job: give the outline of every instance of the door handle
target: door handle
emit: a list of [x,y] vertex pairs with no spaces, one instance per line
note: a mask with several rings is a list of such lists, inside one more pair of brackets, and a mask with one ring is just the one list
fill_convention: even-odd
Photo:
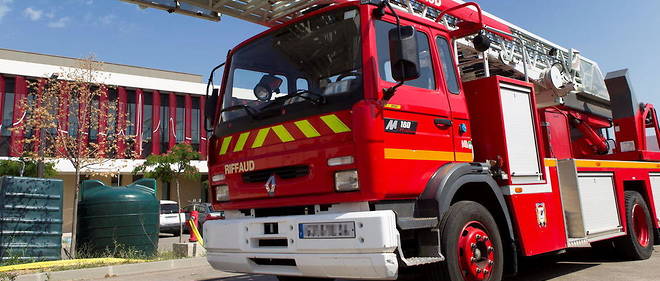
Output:
[[453,124],[452,120],[448,119],[440,118],[436,118],[438,119],[434,119],[434,124],[438,127],[448,127],[453,125]]

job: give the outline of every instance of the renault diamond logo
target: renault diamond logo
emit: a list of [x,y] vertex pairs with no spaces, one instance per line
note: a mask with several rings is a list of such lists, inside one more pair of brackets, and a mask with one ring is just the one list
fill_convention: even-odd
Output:
[[277,186],[276,182],[275,175],[271,175],[267,181],[265,185],[266,191],[267,191],[269,196],[271,196],[271,197],[275,195],[276,186]]

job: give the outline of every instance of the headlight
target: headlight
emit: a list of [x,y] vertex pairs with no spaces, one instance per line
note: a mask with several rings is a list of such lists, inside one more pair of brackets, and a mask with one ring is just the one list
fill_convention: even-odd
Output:
[[346,171],[341,171],[335,172],[335,187],[336,191],[340,192],[344,192],[355,191],[359,190],[358,174],[357,170],[348,170]]
[[215,174],[217,175],[213,175],[211,179],[212,179],[212,182],[217,182],[224,181],[226,177],[225,178],[225,174]]
[[230,200],[229,195],[228,185],[218,185],[220,186],[216,186],[216,201],[221,202],[228,201]]

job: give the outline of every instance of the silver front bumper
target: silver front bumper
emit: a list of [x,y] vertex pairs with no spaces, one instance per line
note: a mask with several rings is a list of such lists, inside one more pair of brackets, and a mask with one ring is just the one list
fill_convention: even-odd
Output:
[[[399,233],[396,227],[396,217],[393,211],[368,211],[298,216],[272,217],[209,221],[204,224],[205,241],[208,261],[216,269],[225,271],[277,275],[382,280],[392,280],[397,278],[398,266],[396,251],[399,246]],[[355,222],[356,237],[336,239],[300,239],[298,224],[304,223],[346,222]],[[278,234],[265,234],[265,223],[277,223]],[[267,242],[278,241],[278,243],[263,243]]]

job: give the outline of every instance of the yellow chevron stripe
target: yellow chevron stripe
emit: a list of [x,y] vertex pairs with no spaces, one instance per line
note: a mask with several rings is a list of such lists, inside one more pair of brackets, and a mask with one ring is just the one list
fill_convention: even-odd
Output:
[[245,132],[240,135],[235,147],[233,151],[236,152],[242,151],[245,145],[250,134],[250,132]]
[[386,148],[384,152],[385,152],[385,159],[413,160],[423,160],[446,161],[454,161],[455,157],[454,152],[446,151],[415,150],[407,149],[398,149]]
[[279,125],[272,127],[272,128],[275,133],[279,138],[282,142],[290,142],[295,140],[293,137],[283,125]]
[[271,128],[265,128],[259,130],[255,139],[252,145],[252,148],[257,148],[263,146],[263,144]]
[[320,136],[320,134],[312,125],[309,121],[305,120],[301,120],[294,123],[307,138],[311,138]]
[[320,117],[323,122],[335,133],[340,133],[349,132],[352,130],[335,115],[331,113],[331,115],[322,116]]
[[220,155],[222,155],[226,154],[230,143],[232,139],[232,136],[228,136],[230,137],[225,137],[223,140],[220,152]]

